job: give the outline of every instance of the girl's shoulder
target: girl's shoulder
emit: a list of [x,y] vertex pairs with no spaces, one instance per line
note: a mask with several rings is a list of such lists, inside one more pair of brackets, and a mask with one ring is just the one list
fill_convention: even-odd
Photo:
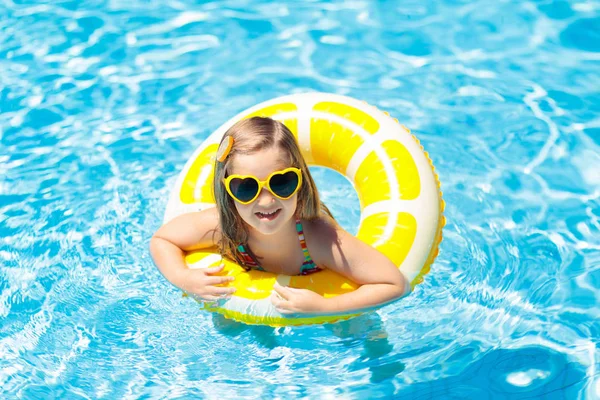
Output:
[[324,240],[330,239],[335,236],[339,234],[339,230],[343,230],[335,220],[329,216],[324,214],[317,218],[309,220],[301,220],[301,222],[307,237],[310,235],[311,239]]
[[399,276],[398,270],[391,260],[375,248],[357,238],[346,231],[330,217],[324,216],[314,220],[306,221],[305,238],[310,254],[317,265],[325,267],[339,273],[360,284],[379,282],[389,276]]
[[318,259],[323,263],[328,261],[332,253],[332,249],[338,247],[348,240],[347,236],[351,236],[332,218],[327,215],[322,215],[317,218],[309,220],[303,220],[301,221],[305,235],[305,239],[311,255],[319,265]]

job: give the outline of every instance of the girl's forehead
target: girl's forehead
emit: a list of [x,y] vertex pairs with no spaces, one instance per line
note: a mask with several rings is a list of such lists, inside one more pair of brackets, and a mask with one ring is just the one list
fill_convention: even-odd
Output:
[[254,175],[259,178],[265,178],[274,171],[284,169],[291,166],[288,154],[280,148],[270,148],[247,154],[235,154],[231,163],[231,167],[230,174],[249,175]]

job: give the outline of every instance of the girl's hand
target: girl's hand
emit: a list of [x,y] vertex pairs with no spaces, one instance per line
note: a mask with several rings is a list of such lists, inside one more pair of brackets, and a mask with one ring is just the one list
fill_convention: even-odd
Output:
[[306,313],[317,313],[325,311],[325,298],[322,296],[312,291],[305,289],[300,289],[282,286],[276,282],[274,286],[275,293],[272,294],[271,299],[272,303],[279,312],[283,314]]
[[198,269],[187,269],[173,282],[187,293],[199,300],[210,301],[216,301],[225,298],[229,298],[236,290],[235,288],[216,286],[217,285],[227,284],[235,279],[231,276],[213,276],[223,270],[224,266],[223,264],[217,267]]

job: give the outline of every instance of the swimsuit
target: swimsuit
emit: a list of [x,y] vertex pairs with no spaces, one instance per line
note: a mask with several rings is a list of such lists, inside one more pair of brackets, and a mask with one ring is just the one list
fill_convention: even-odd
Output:
[[[300,275],[307,275],[323,270],[315,264],[310,255],[306,243],[302,225],[299,219],[296,219],[296,229],[298,234],[298,238],[304,255],[305,260],[301,266]],[[246,250],[244,246],[240,244],[238,250],[241,256],[241,262],[249,269],[256,269],[260,271],[265,271],[260,265],[254,256]]]

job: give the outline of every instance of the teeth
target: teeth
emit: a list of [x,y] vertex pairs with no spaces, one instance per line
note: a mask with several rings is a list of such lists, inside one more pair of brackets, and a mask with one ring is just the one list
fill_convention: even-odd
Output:
[[270,213],[264,213],[258,212],[257,214],[260,216],[266,217],[267,216],[271,216],[275,214],[278,210],[276,210]]

